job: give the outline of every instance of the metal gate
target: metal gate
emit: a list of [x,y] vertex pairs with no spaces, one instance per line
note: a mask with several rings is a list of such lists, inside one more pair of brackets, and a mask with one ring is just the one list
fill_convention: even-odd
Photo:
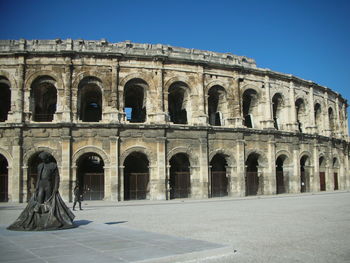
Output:
[[338,173],[334,173],[334,190],[338,190],[339,189],[338,182]]
[[8,200],[8,174],[0,174],[0,202],[7,202]]
[[247,196],[252,195],[257,195],[258,191],[259,183],[258,173],[256,172],[246,172],[245,183],[246,181],[246,194]]
[[149,174],[147,173],[129,173],[125,179],[124,199],[127,200],[137,200],[146,199],[147,197],[148,192]]
[[326,189],[325,176],[325,172],[321,172],[319,173],[320,179],[320,191],[325,191]]
[[228,194],[227,185],[228,187],[228,181],[226,175],[226,171],[211,171],[211,197],[220,197],[227,196]]
[[190,182],[190,172],[172,172],[170,176],[170,199],[179,198],[188,198],[190,194],[191,187]]
[[83,182],[84,200],[102,200],[104,197],[104,174],[102,173],[84,173],[83,176]]
[[277,194],[280,194],[285,193],[284,176],[284,175],[283,171],[276,171],[276,186]]

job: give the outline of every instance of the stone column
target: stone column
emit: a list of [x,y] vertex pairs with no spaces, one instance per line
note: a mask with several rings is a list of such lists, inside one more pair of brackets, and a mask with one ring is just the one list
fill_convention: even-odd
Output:
[[170,165],[166,165],[166,200],[170,200],[170,170],[171,166]]
[[[75,163],[71,163],[71,184],[73,189],[74,189],[73,187],[75,187],[78,181],[78,179],[77,168],[78,168]],[[71,190],[70,195],[70,202],[74,201],[73,200],[73,193]]]
[[315,117],[314,111],[315,113],[314,106],[314,96],[313,87],[310,87],[309,90],[308,105],[309,103],[309,115],[308,113],[309,119],[309,126],[306,127],[306,131],[311,134],[316,133],[317,129],[316,130]]
[[124,201],[124,170],[125,166],[119,166],[119,178],[118,183],[119,181],[119,188],[118,186],[119,192],[119,201]]
[[[241,106],[242,100],[240,86],[241,81],[243,81],[242,77],[236,76],[234,76],[232,83],[232,87],[234,100],[232,101],[232,105],[233,115],[229,121],[229,126],[232,126],[237,128],[239,127],[243,127],[243,121],[242,104]],[[231,104],[230,102],[229,105]]]
[[316,192],[320,191],[320,177],[319,160],[318,153],[317,142],[315,141],[313,141],[313,150],[314,168],[314,173],[311,173],[310,171],[310,191],[312,192]]
[[61,194],[63,199],[66,201],[70,201],[71,199],[73,187],[74,187],[72,183],[72,177],[70,173],[71,161],[71,139],[70,132],[68,128],[64,128],[64,130],[62,130],[63,135],[61,137],[61,155],[62,159],[61,166],[60,181],[60,185],[59,190]]
[[[26,202],[27,202],[29,196],[28,189],[28,167],[27,165],[23,165],[22,168],[23,174],[18,186],[19,191],[19,202],[23,203]],[[13,201],[15,201],[14,199]]]
[[347,140],[349,139],[349,134],[348,119],[347,109],[347,105],[348,104],[344,103],[343,109],[344,113],[343,111],[344,121],[344,128],[343,126],[344,132],[344,139]]
[[264,171],[263,177],[264,181],[264,191],[263,191],[265,195],[276,194],[276,176],[275,159],[276,161],[275,154],[276,147],[275,144],[275,140],[274,142],[272,138],[268,141],[268,151],[267,156],[268,162],[267,167]]
[[109,137],[110,149],[110,161],[111,159],[110,166],[110,184],[105,186],[110,188],[110,200],[113,201],[118,201],[118,171],[119,161],[118,157],[119,149],[119,137],[115,136],[111,136]]
[[336,119],[335,124],[336,137],[341,138],[342,136],[342,129],[340,120],[339,109],[339,100],[337,96],[336,99],[336,106],[335,111],[336,111],[335,115]]
[[111,68],[112,69],[111,76],[111,103],[108,108],[109,108],[108,112],[105,112],[104,116],[105,114],[104,120],[114,123],[119,123],[118,106],[118,92],[119,72],[119,63],[117,59],[112,59]]
[[325,120],[324,123],[325,136],[331,136],[332,132],[330,128],[330,122],[328,112],[328,94],[326,90],[324,93],[324,100],[325,110],[323,111],[324,117],[323,119]]
[[235,189],[236,195],[240,196],[244,196],[246,195],[245,188],[246,190],[245,179],[245,171],[246,173],[245,166],[245,141],[242,139],[237,139],[236,142],[237,142],[236,146],[237,166],[237,172],[232,177],[233,183],[235,183]]
[[206,103],[205,98],[205,80],[204,69],[202,66],[198,66],[198,74],[197,89],[198,91],[197,104],[193,104],[193,99],[191,95],[191,101],[192,113],[195,113],[194,109],[196,109],[196,121],[192,123],[195,123],[201,125],[207,125],[208,123],[208,116],[206,113],[205,107]]
[[166,200],[167,196],[167,187],[166,166],[166,137],[159,137],[156,139],[157,143],[157,158],[156,162],[158,162],[152,166],[154,166],[154,173],[152,174],[152,178],[150,178],[152,182],[151,185],[152,186],[151,197],[152,200]]
[[199,137],[200,149],[199,161],[200,171],[200,179],[199,177],[200,183],[200,194],[202,198],[208,198],[208,182],[209,178],[208,169],[209,163],[208,159],[209,155],[208,150],[208,141],[206,137],[201,137],[200,139]]
[[290,81],[289,89],[290,97],[289,102],[290,100],[289,109],[290,107],[289,114],[289,123],[286,124],[288,130],[295,132],[298,131],[298,127],[297,120],[295,102],[295,96],[294,85],[292,81]]
[[197,199],[204,198],[203,196],[203,192],[201,178],[202,177],[200,173],[201,169],[201,167],[200,166],[192,165],[190,167],[191,185],[191,191],[190,198]]
[[[25,77],[25,59],[22,57],[18,58],[19,62],[19,63],[16,74],[17,76],[16,80],[17,82],[17,86],[13,86],[11,85],[11,110],[9,113],[7,122],[17,123],[21,123],[22,121],[22,114],[24,105],[23,96],[24,85]],[[10,84],[15,84],[16,83],[12,83]]]
[[270,95],[270,90],[269,77],[267,76],[266,75],[264,80],[265,96],[265,100],[264,115],[264,120],[261,121],[262,125],[264,129],[274,129],[274,123],[272,113],[272,105]]
[[72,89],[72,76],[73,66],[70,58],[66,58],[66,62],[64,75],[63,79],[64,87],[64,99],[62,99],[62,116],[61,121],[64,122],[71,122],[72,118],[71,113],[72,113],[72,109],[71,107],[72,103],[71,99],[72,95],[71,91]]
[[17,131],[18,137],[14,140],[12,148],[12,167],[8,171],[8,179],[9,201],[12,202],[26,202],[26,195],[24,196],[27,190],[27,186],[25,178],[23,178],[27,176],[27,173],[24,173],[24,168],[22,172],[21,166],[22,164],[22,148],[20,142],[20,138],[21,134],[20,131]]
[[292,162],[293,172],[289,179],[289,185],[290,193],[300,193],[301,189],[300,175],[301,177],[300,169],[299,150],[296,144],[292,147],[294,148],[293,151]]

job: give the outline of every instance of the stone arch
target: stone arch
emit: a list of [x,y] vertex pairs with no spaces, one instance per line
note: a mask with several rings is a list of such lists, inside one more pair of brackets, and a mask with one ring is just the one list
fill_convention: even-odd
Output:
[[7,150],[0,148],[0,155],[3,155],[6,159],[8,164],[8,168],[12,168],[13,160],[12,156]]
[[280,131],[283,120],[283,116],[285,112],[284,110],[286,105],[285,100],[284,94],[282,92],[278,91],[276,92],[275,92],[271,98],[272,108],[272,113],[274,124],[274,126],[278,131],[279,129]]
[[299,155],[299,161],[302,157],[306,156],[307,157],[309,162],[308,161],[308,165],[311,165],[312,161],[311,163],[312,159],[312,154],[308,151],[302,151]]
[[62,80],[57,74],[52,71],[46,70],[41,70],[35,72],[29,76],[28,77],[25,81],[25,90],[31,90],[31,89],[33,82],[41,77],[47,76],[53,79],[56,83],[55,87],[56,87],[57,90],[62,90],[64,89],[64,85]]
[[126,150],[122,151],[124,152],[120,155],[120,164],[123,165],[123,162],[124,164],[126,158],[132,153],[134,152],[138,152],[142,153],[148,158],[149,162],[149,166],[155,166],[157,162],[156,159],[156,155],[144,146],[138,145],[127,148]]
[[192,149],[190,147],[178,146],[180,147],[176,147],[169,151],[167,155],[167,164],[169,164],[171,158],[177,154],[179,153],[183,153],[186,154],[190,162],[190,165],[191,167],[198,166],[198,158],[195,158],[192,153],[193,153]]
[[212,85],[210,87],[205,95],[207,99],[206,101],[207,107],[207,112],[209,119],[209,124],[215,126],[224,126],[225,124],[225,118],[228,112],[228,105],[227,90],[221,85]]
[[6,78],[7,78],[10,83],[10,86],[11,90],[19,88],[18,87],[17,82],[15,78],[14,79],[13,75],[6,71],[0,69],[0,76],[2,76]]
[[[140,72],[136,72],[138,73],[133,73],[129,74],[121,79],[119,83],[120,88],[121,87],[125,87],[126,84],[130,81],[134,79],[140,79],[147,83],[147,89],[146,91],[148,92],[153,89],[152,88],[156,87],[155,81],[154,80],[151,75],[146,73]],[[153,91],[157,91],[156,89]]]
[[24,153],[23,158],[23,162],[24,166],[27,166],[30,159],[33,155],[39,152],[43,152],[44,151],[48,153],[53,156],[54,159],[56,160],[58,167],[61,167],[61,156],[58,151],[59,150],[56,150],[46,146],[34,146],[29,150]]
[[285,156],[287,158],[284,160],[284,164],[286,165],[290,165],[292,164],[292,160],[290,152],[286,150],[279,150],[278,152],[277,150],[275,157],[276,155],[276,161],[277,159],[277,158],[281,156]]
[[220,154],[224,157],[226,161],[228,166],[233,167],[234,167],[236,166],[236,162],[234,158],[231,153],[224,149],[218,149],[211,151],[209,154],[209,164],[213,158],[216,154]]
[[241,109],[242,115],[244,122],[244,126],[250,128],[258,128],[259,124],[259,107],[262,107],[261,106],[259,102],[261,98],[261,95],[258,88],[252,85],[249,84],[242,87],[241,92]]
[[291,161],[289,156],[290,156],[289,152],[285,150],[282,150],[277,153],[276,154],[275,166],[276,180],[276,194],[280,194],[288,192],[289,186],[289,175],[290,165]]
[[104,78],[97,77],[101,74],[98,71],[94,70],[90,71],[83,71],[77,74],[73,81],[72,82],[72,91],[76,93],[82,80],[90,77],[98,79],[102,85],[100,87],[102,92],[104,92],[104,87],[108,87],[108,84]]
[[189,89],[191,97],[192,95],[196,95],[198,94],[198,90],[196,89],[194,85],[190,85],[192,84],[188,77],[180,76],[176,76],[167,80],[164,85],[164,91],[168,93],[169,89],[171,85],[177,82],[181,82],[185,84],[186,84]]
[[257,94],[257,98],[259,101],[262,97],[261,88],[260,88],[256,85],[251,83],[247,83],[243,85],[240,87],[241,101],[243,98],[243,93],[250,89],[255,91]]
[[258,149],[251,149],[253,150],[248,150],[246,153],[245,162],[246,162],[249,156],[249,155],[253,154],[257,154],[259,156],[258,160],[260,168],[261,167],[266,168],[268,165],[268,160],[265,153],[262,151]]
[[227,86],[223,81],[215,79],[216,80],[211,80],[205,87],[205,91],[204,89],[205,94],[208,94],[208,92],[212,87],[217,86],[221,86],[225,91],[227,95],[228,86],[227,88]]
[[334,132],[336,128],[336,111],[335,111],[333,106],[331,105],[329,105],[327,111],[328,118],[329,122],[329,128],[331,132]]
[[72,165],[75,166],[77,165],[77,162],[82,155],[89,153],[94,153],[100,156],[103,160],[105,167],[103,168],[107,168],[110,167],[110,160],[107,153],[102,149],[98,147],[90,145],[79,148],[73,155],[72,158]]

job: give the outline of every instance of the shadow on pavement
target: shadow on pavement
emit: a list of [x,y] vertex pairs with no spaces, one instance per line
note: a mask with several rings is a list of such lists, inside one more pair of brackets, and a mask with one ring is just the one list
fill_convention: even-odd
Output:
[[126,223],[129,221],[118,221],[114,222],[109,222],[103,223],[109,225],[119,224]]
[[74,225],[77,227],[85,225],[87,225],[93,222],[94,221],[86,220],[76,220],[75,222],[74,220]]

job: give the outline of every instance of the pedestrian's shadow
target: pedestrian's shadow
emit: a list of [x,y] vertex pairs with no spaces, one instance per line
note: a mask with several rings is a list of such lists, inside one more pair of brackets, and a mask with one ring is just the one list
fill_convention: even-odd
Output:
[[117,221],[113,222],[109,222],[103,223],[109,225],[119,224],[126,223],[129,221]]
[[75,222],[74,220],[74,225],[77,227],[90,224],[91,223],[93,222],[89,220],[76,220]]

